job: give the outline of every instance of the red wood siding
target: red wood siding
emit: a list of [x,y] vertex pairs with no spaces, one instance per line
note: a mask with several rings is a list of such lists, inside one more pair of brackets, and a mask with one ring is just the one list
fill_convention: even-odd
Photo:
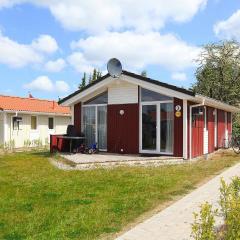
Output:
[[223,110],[219,110],[218,108],[217,115],[217,144],[218,148],[220,148],[224,146],[225,132],[225,116],[224,116],[225,114]]
[[204,121],[204,114],[202,115],[193,115],[192,120],[192,157],[195,157],[203,155],[203,139]]
[[227,114],[227,125],[228,133],[231,137],[232,131],[232,125],[231,118],[231,114],[229,111]]
[[[182,99],[174,98],[174,147],[174,152],[173,150],[174,156],[178,157],[182,157],[183,155],[183,101]],[[176,105],[180,105],[181,107],[181,113],[182,113],[180,117],[176,117],[175,114],[176,111],[175,108]]]
[[214,123],[215,125],[214,118],[214,108],[208,107],[207,106],[207,110],[208,118],[207,116],[208,124],[207,122],[208,126],[208,152],[210,153],[214,151],[215,150],[214,143]]
[[[107,105],[107,123],[108,121],[107,130],[107,146],[108,152],[134,154],[139,153],[139,104],[122,104],[118,105]],[[124,114],[120,116],[120,110],[124,110]]]
[[78,134],[82,133],[81,132],[81,102],[74,105],[74,125],[76,129],[77,133]]

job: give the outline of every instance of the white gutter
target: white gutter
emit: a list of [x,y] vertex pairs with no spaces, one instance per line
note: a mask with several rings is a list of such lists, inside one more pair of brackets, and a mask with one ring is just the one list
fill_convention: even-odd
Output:
[[190,142],[189,157],[190,161],[192,158],[192,108],[204,106],[205,102],[205,99],[203,99],[202,103],[194,105],[190,105],[190,134],[189,132],[190,136],[190,139],[189,144]]
[[25,111],[7,110],[3,110],[4,112],[9,113],[25,114],[40,115],[55,116],[67,116],[65,117],[69,116],[70,118],[71,114],[72,113],[67,114],[69,113],[63,114],[65,113],[56,113],[48,112],[50,113],[46,112],[37,112]]
[[199,94],[196,94],[195,98],[200,101],[204,101],[206,106],[208,106],[219,109],[229,112],[236,112],[234,113],[240,112],[240,109],[236,107],[230,105],[214,99],[209,97],[204,96]]

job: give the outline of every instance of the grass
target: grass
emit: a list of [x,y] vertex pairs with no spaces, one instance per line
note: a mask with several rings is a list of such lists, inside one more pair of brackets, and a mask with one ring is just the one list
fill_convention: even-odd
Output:
[[228,153],[222,154],[208,161],[200,161],[196,163],[176,166],[148,167],[120,167],[113,169],[100,169],[85,171],[64,171],[54,168],[48,161],[48,153],[27,152],[29,153],[17,153],[0,156],[0,239],[10,240],[31,239],[98,239],[103,236],[110,236],[114,233],[121,231],[123,227],[134,221],[144,213],[175,198],[186,193],[204,180],[239,161],[239,156]]

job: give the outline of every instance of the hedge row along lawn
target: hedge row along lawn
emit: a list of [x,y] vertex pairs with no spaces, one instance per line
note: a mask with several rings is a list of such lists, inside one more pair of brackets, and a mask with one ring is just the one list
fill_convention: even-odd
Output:
[[120,167],[113,169],[100,169],[85,171],[65,171],[57,169],[48,162],[49,153],[29,152],[27,153],[17,153],[0,156],[0,239],[92,239],[107,238],[117,232],[121,231],[123,227],[132,222],[143,213],[174,199],[178,196],[185,194],[201,182],[239,161],[239,157],[231,153],[222,153],[210,160],[204,160],[190,164],[173,166],[151,167]]

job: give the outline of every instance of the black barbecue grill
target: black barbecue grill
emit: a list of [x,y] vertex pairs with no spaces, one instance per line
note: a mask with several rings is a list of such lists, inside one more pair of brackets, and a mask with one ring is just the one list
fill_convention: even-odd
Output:
[[70,153],[71,153],[73,149],[78,149],[80,146],[85,140],[84,134],[83,133],[79,134],[81,135],[77,134],[77,131],[74,125],[68,125],[67,130],[65,135],[57,136],[57,147],[58,145],[59,139],[64,139],[69,140],[69,149]]

